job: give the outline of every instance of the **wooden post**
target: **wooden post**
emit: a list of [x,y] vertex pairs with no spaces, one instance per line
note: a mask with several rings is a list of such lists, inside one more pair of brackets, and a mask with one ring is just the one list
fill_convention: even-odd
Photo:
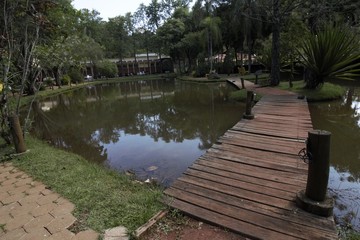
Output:
[[309,160],[308,180],[307,181],[306,191],[305,193],[307,197],[315,201],[324,201],[326,195],[329,176],[330,158],[330,141],[331,133],[327,131],[318,130],[308,131],[308,141],[307,148]]
[[18,116],[14,113],[9,117],[10,125],[10,129],[15,147],[16,153],[22,153],[26,151],[26,148],[23,136],[23,133],[21,128],[20,123]]
[[252,113],[252,104],[254,99],[254,95],[253,91],[247,91],[246,108],[245,112],[243,116],[246,119],[254,119],[254,115]]
[[241,80],[242,89],[246,89],[245,88],[244,78],[242,77],[240,78]]

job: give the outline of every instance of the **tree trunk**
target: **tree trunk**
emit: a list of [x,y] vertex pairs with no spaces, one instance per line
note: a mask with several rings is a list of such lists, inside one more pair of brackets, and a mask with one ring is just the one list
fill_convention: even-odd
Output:
[[280,0],[273,0],[273,12],[272,35],[273,39],[272,40],[272,55],[271,74],[271,85],[273,86],[277,86],[280,82],[280,26]]
[[14,112],[9,118],[10,126],[10,130],[12,135],[16,153],[22,153],[26,151],[26,148],[23,136],[23,133],[20,124],[18,116]]

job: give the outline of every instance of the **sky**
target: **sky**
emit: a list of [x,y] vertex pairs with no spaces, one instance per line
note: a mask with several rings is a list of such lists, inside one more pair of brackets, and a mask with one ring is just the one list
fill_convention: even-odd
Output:
[[115,17],[121,15],[123,16],[128,12],[134,13],[142,2],[143,3],[148,6],[151,1],[152,0],[73,0],[72,5],[77,9],[81,9],[85,8],[91,10],[96,10],[100,13],[100,17],[104,19],[103,20],[107,21],[109,17],[110,18]]

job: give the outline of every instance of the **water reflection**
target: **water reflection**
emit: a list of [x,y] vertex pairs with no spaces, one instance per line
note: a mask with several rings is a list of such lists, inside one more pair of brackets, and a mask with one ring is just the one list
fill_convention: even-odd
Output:
[[41,101],[33,104],[34,131],[40,137],[49,141],[56,146],[75,152],[90,160],[107,165],[121,171],[130,170],[135,172],[141,179],[155,178],[164,185],[168,185],[184,171],[196,159],[200,156],[229,128],[239,121],[243,112],[243,105],[227,102],[228,93],[232,90],[225,84],[200,84],[186,83],[174,80],[154,80],[93,86],[81,89]]
[[314,128],[319,129],[327,130],[332,133],[331,146],[331,164],[329,184],[330,193],[336,197],[336,206],[334,210],[338,222],[345,224],[347,222],[351,223],[357,230],[360,230],[360,140],[360,87],[348,87],[347,91],[342,100],[336,101],[310,104],[310,109]]

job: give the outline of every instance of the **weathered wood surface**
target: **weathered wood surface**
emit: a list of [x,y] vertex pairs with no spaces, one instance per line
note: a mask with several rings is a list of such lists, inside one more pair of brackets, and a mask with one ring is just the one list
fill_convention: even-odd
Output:
[[242,120],[224,134],[216,144],[190,166],[186,172],[174,182],[172,186],[165,191],[167,205],[199,218],[230,229],[251,239],[337,239],[336,231],[333,217],[326,218],[313,215],[298,209],[295,203],[296,193],[305,188],[307,176],[307,165],[299,160],[298,153],[304,146],[308,131],[312,129],[312,124],[306,100],[299,100],[293,95],[267,95],[253,109],[255,120]]

